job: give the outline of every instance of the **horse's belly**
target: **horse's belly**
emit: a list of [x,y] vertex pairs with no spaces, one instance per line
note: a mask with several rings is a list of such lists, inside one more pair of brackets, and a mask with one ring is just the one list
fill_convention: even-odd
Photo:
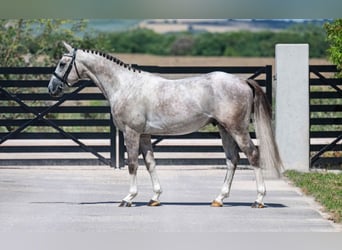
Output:
[[200,117],[195,118],[197,119],[186,120],[186,119],[175,121],[176,120],[171,121],[161,120],[163,119],[157,120],[151,120],[146,122],[145,131],[143,132],[147,134],[160,135],[179,135],[186,134],[197,131],[198,130],[204,126],[209,123],[210,119],[206,116],[202,116]]

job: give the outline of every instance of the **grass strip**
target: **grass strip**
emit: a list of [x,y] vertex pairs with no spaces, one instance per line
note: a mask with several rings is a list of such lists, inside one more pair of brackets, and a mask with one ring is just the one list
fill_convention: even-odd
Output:
[[342,173],[320,172],[300,173],[302,172],[291,170],[285,172],[285,176],[287,177],[306,194],[314,197],[316,201],[320,203],[331,216],[332,220],[337,223],[342,223]]

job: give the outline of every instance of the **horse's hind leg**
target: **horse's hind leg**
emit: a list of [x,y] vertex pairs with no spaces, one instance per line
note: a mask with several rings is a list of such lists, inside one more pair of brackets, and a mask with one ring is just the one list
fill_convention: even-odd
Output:
[[252,206],[254,208],[263,208],[264,206],[263,200],[265,195],[266,195],[266,189],[263,176],[262,174],[262,170],[260,167],[260,162],[258,149],[255,146],[249,135],[248,131],[246,129],[246,132],[239,132],[232,134],[232,135],[242,151],[245,153],[251,166],[253,167],[255,174],[256,181],[257,187],[257,198]]
[[221,192],[212,203],[213,208],[214,207],[221,207],[223,204],[223,199],[228,197],[230,192],[232,182],[235,172],[239,158],[238,150],[239,150],[237,145],[236,143],[229,133],[220,125],[218,125],[222,142],[226,157],[227,170],[225,179],[223,185],[221,189]]
[[156,164],[153,153],[153,149],[151,143],[151,136],[149,135],[142,135],[140,139],[140,150],[143,155],[146,167],[150,175],[152,183],[154,194],[151,200],[149,201],[148,205],[151,206],[159,206],[160,204],[159,197],[162,192],[158,176],[157,175],[155,167],[156,167]]

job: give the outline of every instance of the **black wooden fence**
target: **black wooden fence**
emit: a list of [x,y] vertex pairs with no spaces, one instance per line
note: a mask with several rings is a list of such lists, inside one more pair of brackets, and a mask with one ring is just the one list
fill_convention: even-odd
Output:
[[[84,81],[77,84],[70,92],[59,99],[54,99],[49,96],[46,89],[53,68],[42,68],[0,68],[0,165],[7,165],[23,164],[28,165],[88,165],[107,164],[113,166],[124,166],[125,158],[122,134],[117,134],[116,130],[111,121],[110,112],[104,97],[92,83]],[[341,166],[342,113],[341,92],[341,79],[336,79],[334,75],[337,70],[335,66],[310,66],[310,137],[311,165],[317,167],[330,165]],[[169,156],[179,153],[204,153],[214,154],[223,152],[221,145],[217,144],[212,145],[199,145],[198,140],[207,141],[220,138],[217,132],[196,132],[188,135],[164,137],[152,137],[156,153],[165,153]],[[134,65],[146,71],[162,74],[190,74],[205,73],[218,70],[236,74],[243,74],[247,78],[257,78],[259,84],[265,87],[268,99],[272,101],[272,66],[260,67],[168,67],[142,66]],[[157,158],[158,164],[203,164],[220,165],[225,163],[224,157],[215,157],[193,158],[171,157]],[[186,140],[187,144],[176,144],[182,139]],[[171,143],[162,144],[167,138]],[[246,163],[245,158],[239,163]]]
[[312,65],[309,67],[310,75],[310,140],[311,162],[311,167],[335,167],[342,168],[342,147],[341,143],[342,135],[342,92],[341,88],[342,84],[342,79],[335,78],[335,73],[338,71],[336,66],[326,65],[328,66],[321,66]]
[[[60,99],[52,99],[47,92],[48,82],[54,69],[44,67],[40,68],[0,68],[0,165],[89,165],[106,164],[115,167],[125,165],[125,151],[122,134],[117,132],[112,122],[108,105],[103,95],[94,84],[88,81],[83,81],[79,83]],[[194,139],[205,141],[219,138],[218,132],[197,132],[184,136],[160,137],[153,137],[153,143],[156,153],[157,164],[193,164],[218,165],[225,164],[224,156],[214,157],[170,157],[158,158],[158,153],[167,153],[167,156],[190,153],[207,153],[214,154],[223,152],[221,145],[211,144],[199,145]],[[155,73],[177,75],[206,73],[214,71],[222,71],[242,75],[246,78],[256,79],[260,85],[264,86],[268,99],[272,101],[272,66],[258,67],[163,67],[134,65],[136,68]],[[191,140],[187,145],[174,143],[182,139]],[[172,143],[162,144],[166,139],[171,139]],[[243,158],[240,163],[248,163]],[[254,132],[251,137],[255,137]]]

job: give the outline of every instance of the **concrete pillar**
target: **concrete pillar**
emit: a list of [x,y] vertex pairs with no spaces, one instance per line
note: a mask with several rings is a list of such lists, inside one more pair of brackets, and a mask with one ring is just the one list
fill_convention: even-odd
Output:
[[292,169],[304,172],[309,171],[310,157],[309,152],[309,62],[309,48],[308,44],[278,44],[276,47],[276,59],[275,57],[276,68],[276,138],[281,156],[286,170]]

